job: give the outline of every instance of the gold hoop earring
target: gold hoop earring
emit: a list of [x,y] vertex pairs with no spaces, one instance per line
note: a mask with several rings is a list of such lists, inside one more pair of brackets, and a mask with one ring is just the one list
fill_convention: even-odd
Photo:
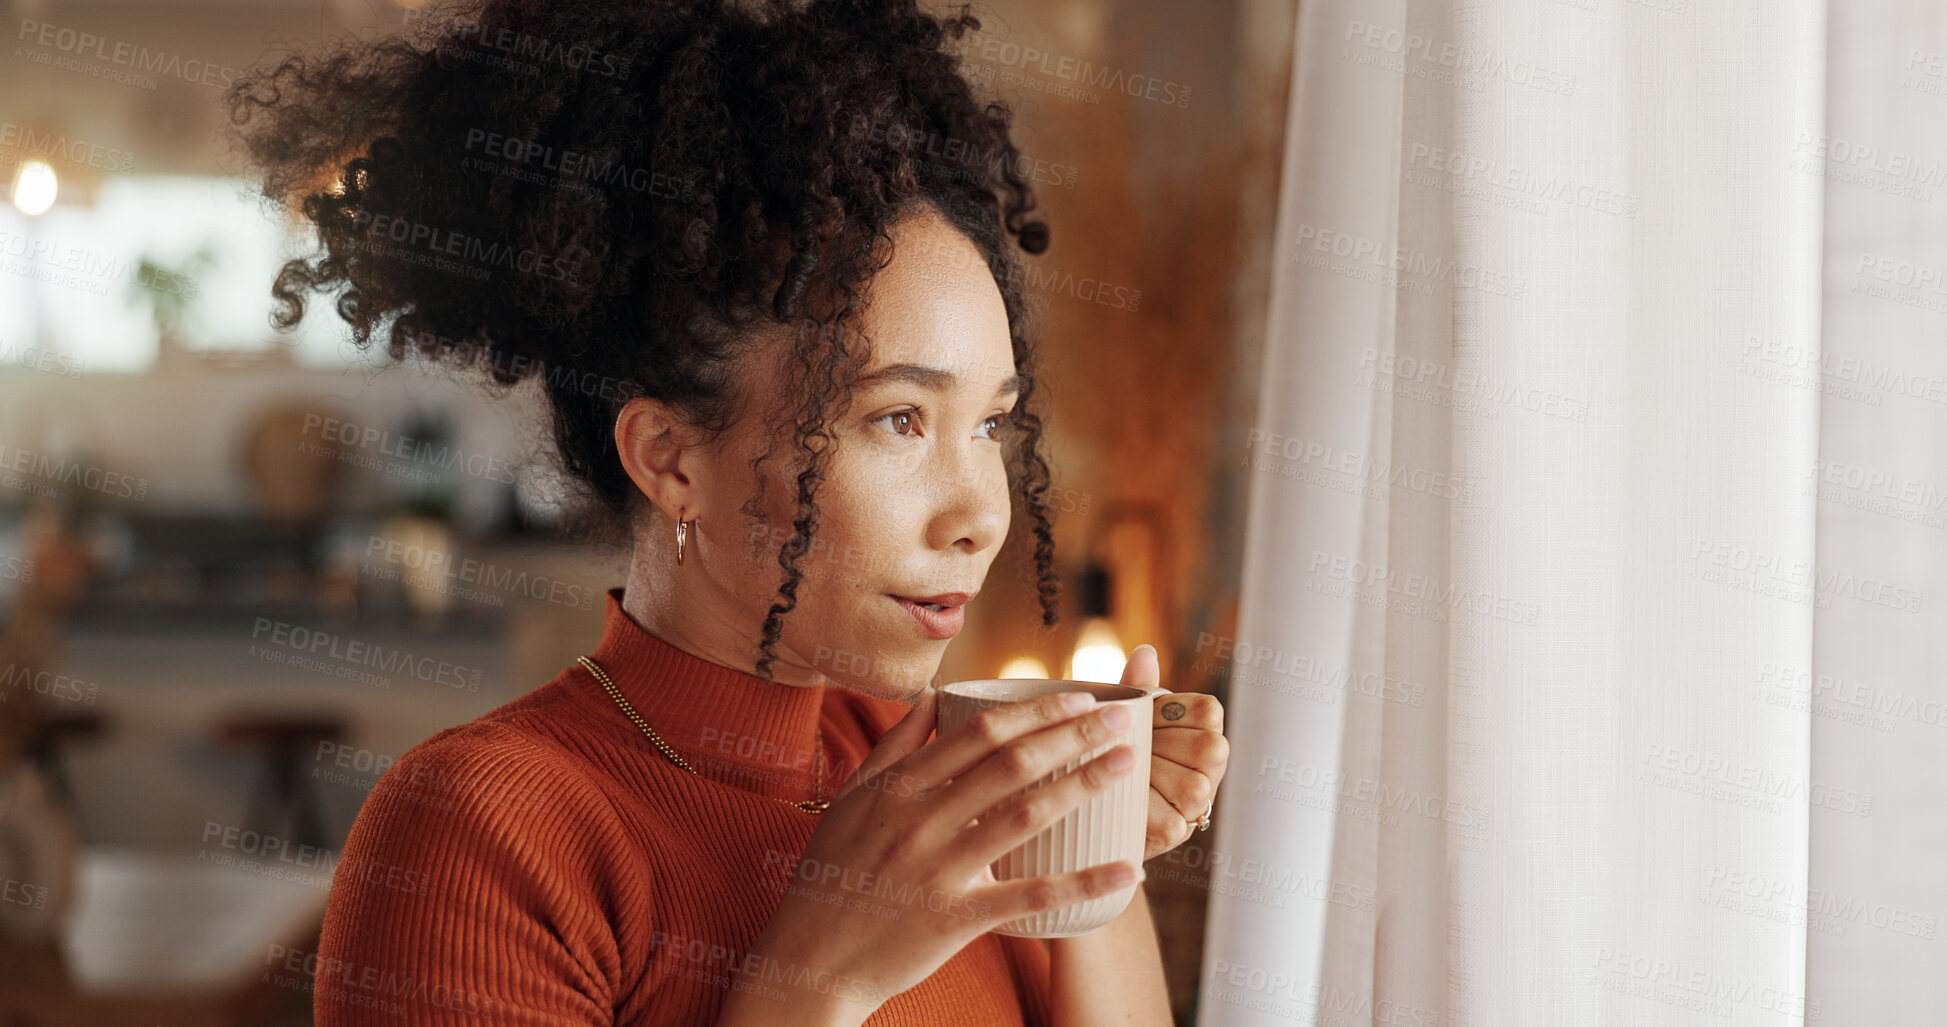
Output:
[[687,523],[693,523],[694,518],[687,522],[679,517],[677,528],[677,562],[680,566],[684,561],[687,536]]

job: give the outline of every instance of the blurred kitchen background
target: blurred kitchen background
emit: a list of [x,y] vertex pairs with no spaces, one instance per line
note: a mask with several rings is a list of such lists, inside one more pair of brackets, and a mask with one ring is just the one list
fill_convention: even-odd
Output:
[[[274,48],[402,30],[412,14],[390,0],[16,0],[6,10],[0,73],[0,521],[0,1024],[308,1024],[308,974],[336,851],[371,785],[400,752],[548,680],[599,637],[603,589],[622,583],[627,553],[570,537],[543,444],[520,430],[535,399],[355,348],[329,304],[313,302],[299,331],[282,336],[267,325],[274,269],[308,241],[292,222],[265,208],[224,142],[221,86]],[[1013,107],[1055,241],[1039,268],[1112,285],[1127,305],[1040,290],[1064,623],[1042,632],[1033,617],[1032,560],[1018,528],[943,670],[943,680],[1021,673],[1115,678],[1128,648],[1154,643],[1171,690],[1223,692],[1228,657],[1210,646],[1234,617],[1244,490],[1244,435],[1252,419],[1296,0],[1005,0],[976,7],[986,23],[967,49],[969,71]],[[1181,1023],[1194,1009],[1205,888],[1195,840],[1148,879]],[[413,663],[390,673],[306,650],[319,638],[411,654]],[[1140,76],[1174,88],[1122,91],[1101,83]]]

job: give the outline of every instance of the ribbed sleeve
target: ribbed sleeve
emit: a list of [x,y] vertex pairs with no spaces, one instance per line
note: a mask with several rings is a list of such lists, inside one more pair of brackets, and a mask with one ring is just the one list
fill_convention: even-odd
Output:
[[625,838],[616,814],[581,773],[513,730],[494,724],[476,724],[444,733],[404,755],[378,783],[361,811],[336,869],[314,977],[316,1022],[322,1027],[378,1025],[519,1024],[576,1027],[611,1024],[617,988],[625,982],[614,935],[591,911],[619,903],[645,923],[653,920],[653,895],[621,870],[612,854]]

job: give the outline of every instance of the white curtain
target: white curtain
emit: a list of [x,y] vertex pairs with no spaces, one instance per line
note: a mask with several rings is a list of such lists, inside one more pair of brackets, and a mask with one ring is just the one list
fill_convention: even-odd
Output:
[[1215,813],[1199,1024],[1578,1025],[1938,1022],[1947,1000],[1947,483],[1947,14],[1920,0],[1825,5],[1797,0],[1304,0],[1300,11],[1260,412],[1247,454],[1251,485],[1241,624],[1217,655],[1231,660],[1231,768]]

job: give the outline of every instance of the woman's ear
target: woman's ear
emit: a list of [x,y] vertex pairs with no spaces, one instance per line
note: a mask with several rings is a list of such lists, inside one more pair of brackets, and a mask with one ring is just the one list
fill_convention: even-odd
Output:
[[645,497],[672,519],[701,515],[702,490],[693,478],[700,466],[685,420],[670,405],[651,397],[636,396],[624,403],[615,422],[615,440],[622,467]]

